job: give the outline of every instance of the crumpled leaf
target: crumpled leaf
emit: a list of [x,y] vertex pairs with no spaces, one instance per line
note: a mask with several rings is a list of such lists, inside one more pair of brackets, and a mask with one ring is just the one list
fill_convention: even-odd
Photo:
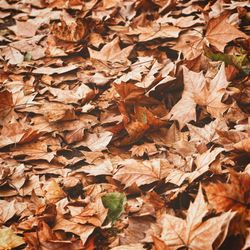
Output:
[[120,216],[124,210],[124,207],[126,203],[126,197],[124,193],[114,192],[113,193],[109,193],[103,196],[102,197],[103,206],[109,209],[108,214],[108,220],[112,221],[113,222],[120,217]]

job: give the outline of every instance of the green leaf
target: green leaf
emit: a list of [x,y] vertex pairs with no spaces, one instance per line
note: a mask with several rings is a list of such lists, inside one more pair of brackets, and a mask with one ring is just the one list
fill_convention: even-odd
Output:
[[126,203],[127,200],[125,195],[126,194],[117,192],[113,192],[107,194],[102,197],[102,200],[104,207],[109,209],[108,214],[108,220],[113,222],[118,218],[119,218],[123,211],[124,211],[124,207]]
[[28,52],[27,52],[24,57],[24,60],[27,61],[31,61],[32,59],[32,54]]

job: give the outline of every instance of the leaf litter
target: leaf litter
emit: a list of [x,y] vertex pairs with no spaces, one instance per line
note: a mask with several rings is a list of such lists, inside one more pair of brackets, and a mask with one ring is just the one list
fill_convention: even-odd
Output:
[[248,1],[219,0],[215,1],[135,0],[124,1],[112,0],[29,1],[3,0],[0,4],[0,171],[0,249],[47,250],[51,249],[90,250],[131,250],[148,249],[157,250],[199,249],[242,250],[250,248],[249,184],[250,178],[249,144],[250,122],[249,116],[250,84],[249,78],[250,66],[249,56],[250,8]]

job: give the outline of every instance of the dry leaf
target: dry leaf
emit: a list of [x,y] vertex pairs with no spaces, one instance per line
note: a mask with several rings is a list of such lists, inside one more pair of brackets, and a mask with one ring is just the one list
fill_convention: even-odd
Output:
[[197,196],[194,202],[189,207],[186,220],[167,214],[163,215],[163,217],[160,222],[163,228],[161,235],[161,237],[169,248],[173,250],[182,247],[187,247],[191,248],[195,250],[202,249],[213,249],[212,245],[216,239],[223,231],[227,232],[227,229],[231,220],[234,217],[235,213],[229,212],[223,214],[219,216],[203,221],[204,216],[208,213],[207,205],[204,200],[201,188],[200,188]]
[[12,229],[8,228],[4,228],[0,229],[0,249],[3,250],[15,248],[21,246],[19,245],[23,245],[25,243],[22,237],[18,236],[14,233]]
[[208,24],[206,32],[205,37],[209,42],[212,45],[222,52],[224,51],[224,48],[228,42],[240,37],[248,39],[247,38],[249,37],[247,35],[240,31],[235,27],[227,22],[227,14],[223,14],[216,18],[212,19],[208,22]]
[[248,209],[249,204],[250,200],[249,193],[249,189],[250,175],[247,173],[241,173],[239,174],[231,171],[230,183],[212,183],[205,188],[209,203],[219,212],[226,211],[236,211],[241,214],[245,215],[248,220],[250,219],[250,215]]

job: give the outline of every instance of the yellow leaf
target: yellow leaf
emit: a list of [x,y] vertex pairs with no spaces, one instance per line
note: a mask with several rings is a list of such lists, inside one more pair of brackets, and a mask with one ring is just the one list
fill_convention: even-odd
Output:
[[0,229],[0,250],[7,250],[18,247],[19,246],[25,243],[22,238],[23,237],[18,236],[14,233],[12,229],[8,228],[2,228],[4,229]]

